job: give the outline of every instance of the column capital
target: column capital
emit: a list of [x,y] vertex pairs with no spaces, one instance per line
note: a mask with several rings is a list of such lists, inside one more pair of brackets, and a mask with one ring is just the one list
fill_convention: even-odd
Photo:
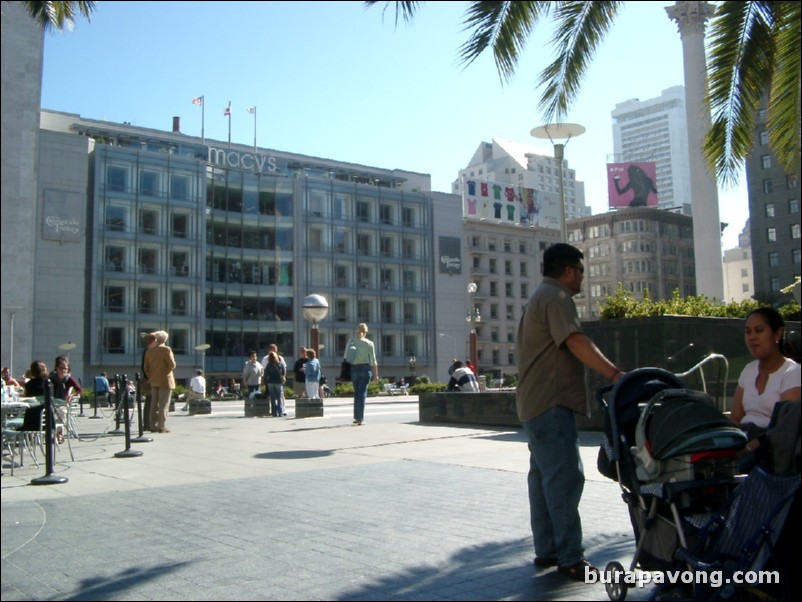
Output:
[[707,1],[691,0],[679,0],[674,5],[665,8],[668,17],[676,22],[678,26],[678,30],[681,35],[696,33],[704,34],[706,22],[715,13],[715,6]]

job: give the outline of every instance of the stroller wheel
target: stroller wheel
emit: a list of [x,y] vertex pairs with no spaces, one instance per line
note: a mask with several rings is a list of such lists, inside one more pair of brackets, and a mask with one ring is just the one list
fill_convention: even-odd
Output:
[[613,561],[607,564],[605,568],[606,578],[605,589],[611,601],[618,602],[625,600],[627,593],[627,586],[625,579],[624,567],[618,562]]

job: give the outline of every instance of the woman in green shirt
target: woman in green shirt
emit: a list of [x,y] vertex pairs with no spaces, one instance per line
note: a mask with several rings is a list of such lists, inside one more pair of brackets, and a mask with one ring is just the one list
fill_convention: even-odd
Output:
[[345,359],[352,364],[351,373],[351,380],[354,387],[354,425],[362,425],[364,421],[364,415],[368,386],[372,377],[375,382],[379,382],[378,366],[373,342],[367,338],[368,326],[364,323],[360,323],[356,330],[356,337],[351,339],[346,348]]

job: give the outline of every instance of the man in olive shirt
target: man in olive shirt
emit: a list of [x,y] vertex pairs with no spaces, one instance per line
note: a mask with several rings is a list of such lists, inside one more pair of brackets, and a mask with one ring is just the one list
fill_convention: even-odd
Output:
[[517,388],[517,412],[527,434],[530,453],[530,468],[528,476],[531,527],[533,534],[536,567],[558,566],[559,572],[576,581],[584,581],[586,567],[591,571],[597,570],[584,559],[581,523],[578,508],[584,485],[584,478],[574,413],[587,414],[584,375],[584,365],[615,381],[623,374],[600,351],[583,332],[572,297],[580,292],[584,271],[582,252],[568,244],[558,243],[546,250],[543,257],[544,280],[530,298],[518,328],[516,350],[519,380]]

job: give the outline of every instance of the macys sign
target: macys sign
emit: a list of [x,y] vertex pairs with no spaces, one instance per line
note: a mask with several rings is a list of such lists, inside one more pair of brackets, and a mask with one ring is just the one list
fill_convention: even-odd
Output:
[[221,149],[213,147],[209,147],[208,152],[208,163],[234,169],[239,169],[258,172],[257,173],[273,172],[277,171],[276,161],[275,157],[254,153],[240,152],[229,149]]

